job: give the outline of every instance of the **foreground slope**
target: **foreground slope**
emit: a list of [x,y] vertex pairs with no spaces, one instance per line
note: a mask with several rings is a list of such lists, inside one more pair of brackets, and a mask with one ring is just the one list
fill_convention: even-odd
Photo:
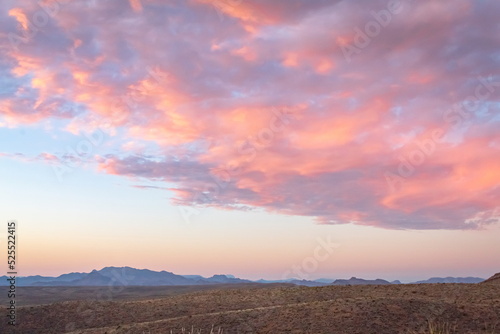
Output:
[[500,273],[496,273],[496,274],[484,281],[483,283],[490,284],[500,284]]
[[[49,305],[18,307],[19,332],[26,333],[171,333],[178,333],[181,329],[193,326],[207,333],[212,326],[223,328],[225,333],[415,333],[424,333],[429,321],[457,327],[455,333],[500,333],[500,284],[421,284],[414,285],[330,286],[320,287],[236,288],[195,292],[156,299],[127,301],[73,301],[53,303]],[[6,326],[3,321],[0,325],[0,332],[6,332]]]

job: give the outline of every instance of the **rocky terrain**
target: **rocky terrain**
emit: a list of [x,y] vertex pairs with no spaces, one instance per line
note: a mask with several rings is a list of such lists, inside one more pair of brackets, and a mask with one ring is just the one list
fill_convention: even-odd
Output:
[[[134,299],[121,298],[116,300],[112,291],[99,298],[76,301],[61,301],[50,304],[19,307],[17,311],[19,322],[17,329],[19,333],[131,333],[181,333],[183,328],[194,328],[208,334],[212,327],[220,329],[225,333],[378,333],[390,334],[403,333],[431,333],[428,327],[448,329],[437,333],[500,333],[500,283],[497,275],[484,283],[476,284],[401,284],[308,287],[255,285],[242,287],[235,285],[221,289],[215,288],[201,291],[164,295],[159,291],[152,299],[152,291],[140,299],[140,289],[152,289],[148,287],[138,287]],[[0,325],[0,333],[8,333],[9,329],[4,321]]]
[[483,283],[490,284],[500,284],[500,273],[497,273],[491,277],[483,282]]

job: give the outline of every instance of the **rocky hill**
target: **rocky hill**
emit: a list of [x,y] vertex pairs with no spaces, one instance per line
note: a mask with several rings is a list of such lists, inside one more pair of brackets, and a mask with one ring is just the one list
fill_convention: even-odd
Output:
[[500,284],[500,273],[496,273],[496,274],[484,281],[483,283],[485,283],[492,284],[490,283],[496,284]]

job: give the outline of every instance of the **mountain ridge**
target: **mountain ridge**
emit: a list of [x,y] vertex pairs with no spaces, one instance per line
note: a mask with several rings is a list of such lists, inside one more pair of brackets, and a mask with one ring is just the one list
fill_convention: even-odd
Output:
[[426,284],[447,283],[479,283],[484,281],[485,279],[477,277],[432,277],[426,280],[417,281],[410,284]]
[[348,280],[344,279],[338,279],[332,282],[332,285],[388,285],[393,284],[388,281],[382,279],[368,280],[363,279],[354,277],[349,278]]
[[[253,280],[241,279],[229,274],[217,274],[210,277],[204,277],[201,275],[178,275],[168,271],[155,271],[147,269],[139,269],[126,266],[120,267],[109,266],[98,270],[95,269],[88,273],[80,272],[73,272],[64,274],[54,277],[37,275],[22,277],[16,277],[16,284],[19,286],[107,286],[111,285],[136,286],[165,286],[188,285],[228,284],[251,283],[265,284],[274,283],[291,283],[296,285],[314,287],[330,285],[374,285],[403,284],[399,280],[389,281],[382,279],[376,279],[372,280],[353,277],[349,279],[329,279],[325,278],[314,280],[310,280],[297,278],[293,278],[278,280],[264,280],[266,279]],[[432,277],[426,280],[417,281],[409,284],[414,284],[457,283],[477,283],[492,280],[497,280],[500,276],[500,272],[487,280],[477,277]],[[8,285],[7,276],[0,276],[0,286],[4,286]]]
[[482,282],[483,283],[489,284],[493,283],[500,284],[500,272],[495,274],[494,275],[487,279]]

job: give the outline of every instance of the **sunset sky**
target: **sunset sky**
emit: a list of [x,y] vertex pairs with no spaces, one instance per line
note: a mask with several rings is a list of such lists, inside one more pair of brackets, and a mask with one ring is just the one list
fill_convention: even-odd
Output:
[[107,266],[126,266],[208,276],[225,273],[252,279],[364,277],[408,281],[437,276],[490,276],[500,270],[500,1],[491,0],[403,0],[379,1],[343,0],[4,0],[0,2],[0,164],[1,247],[5,253],[6,220],[15,219],[19,224],[19,274],[57,275],[74,271],[89,271]]

